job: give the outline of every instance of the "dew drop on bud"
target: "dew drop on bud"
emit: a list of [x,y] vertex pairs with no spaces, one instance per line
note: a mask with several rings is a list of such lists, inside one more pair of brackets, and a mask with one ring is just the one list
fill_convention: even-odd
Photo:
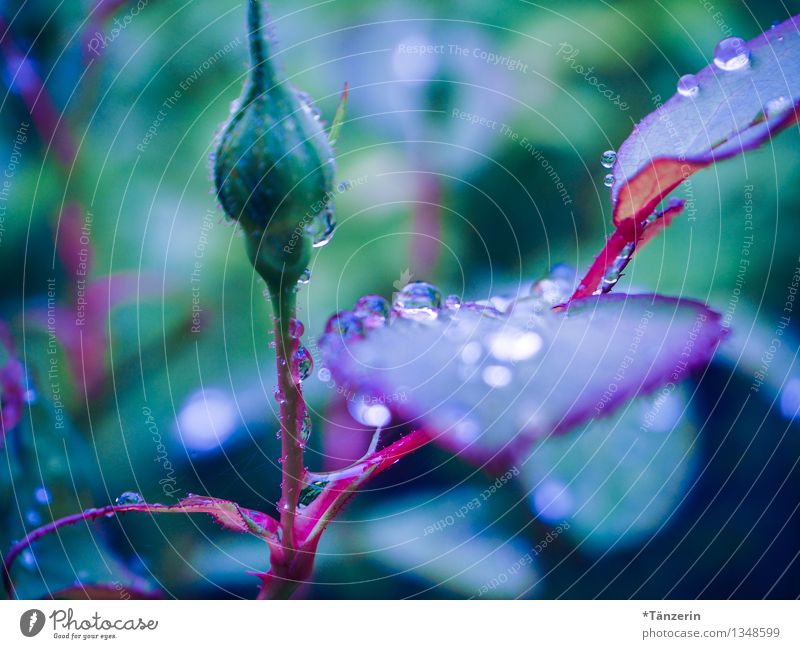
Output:
[[307,267],[301,274],[298,280],[298,284],[306,285],[310,282],[312,274],[311,270]]
[[738,37],[730,37],[720,41],[715,48],[714,53],[714,64],[720,69],[724,71],[734,71],[739,70],[748,66],[750,61],[750,51],[744,40]]
[[604,176],[603,182],[604,186],[610,188],[613,186],[615,179],[613,174],[608,174]]
[[677,90],[680,95],[686,97],[695,97],[699,92],[699,84],[694,74],[686,74],[679,78],[677,85]]
[[307,226],[306,230],[312,238],[312,243],[313,247],[321,247],[327,244],[333,237],[337,224],[335,219],[333,205],[329,202],[323,210],[312,219],[311,223]]
[[608,169],[612,167],[616,161],[617,155],[614,150],[606,150],[601,157],[601,164],[603,167]]
[[133,505],[145,503],[144,499],[140,493],[131,491],[126,491],[114,500],[116,505]]

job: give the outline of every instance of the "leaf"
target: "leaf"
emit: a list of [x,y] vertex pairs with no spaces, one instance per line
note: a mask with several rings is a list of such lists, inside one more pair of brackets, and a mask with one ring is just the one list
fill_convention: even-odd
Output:
[[[64,527],[81,522],[132,512],[157,514],[162,513],[204,513],[210,515],[225,528],[236,532],[252,534],[264,539],[272,547],[277,541],[277,521],[269,516],[257,511],[243,508],[231,501],[205,496],[190,495],[174,505],[152,504],[141,502],[123,503],[90,509],[55,520],[31,531],[20,541],[14,544],[5,556],[3,563],[3,578],[7,592],[13,595],[15,591],[11,577],[12,567],[17,557],[38,540]],[[131,498],[139,495],[130,493],[123,495]]]
[[694,96],[685,96],[678,93],[639,123],[632,134],[619,149],[613,171],[615,182],[611,190],[614,220],[617,226],[630,218],[639,223],[652,212],[663,197],[694,172],[717,161],[732,157],[758,146],[776,132],[796,122],[800,91],[800,19],[793,17],[747,43],[734,44],[734,53],[745,54],[749,51],[749,64],[733,70],[723,70],[714,63],[694,75],[699,88]]
[[528,449],[536,441],[610,412],[633,397],[684,377],[690,370],[707,364],[724,333],[719,316],[698,302],[648,295],[616,295],[576,299],[563,311],[552,311],[551,304],[534,297],[521,298],[505,314],[485,305],[465,304],[458,309],[441,308],[434,319],[421,320],[417,314],[394,315],[389,324],[366,329],[362,335],[353,324],[344,332],[339,324],[353,315],[339,314],[319,343],[327,365],[344,388],[376,403],[384,403],[412,425],[426,428],[438,443],[476,462],[503,462]]
[[345,116],[348,96],[348,85],[346,82],[341,95],[340,102],[338,106],[329,130],[328,139],[330,146],[334,146],[338,141]]
[[486,496],[494,479],[486,479],[487,491],[466,486],[445,491],[415,491],[403,497],[388,499],[361,512],[358,534],[343,534],[346,552],[380,564],[382,573],[391,574],[394,578],[412,578],[419,587],[413,596],[426,598],[443,597],[456,597],[496,599],[542,596],[542,577],[530,545],[526,543],[524,534],[515,534],[509,529],[496,529],[498,510]]
[[515,461],[532,509],[537,517],[553,525],[568,523],[567,535],[582,554],[596,555],[641,546],[643,540],[657,533],[669,520],[683,500],[697,468],[695,428],[686,389],[669,384],[653,394],[635,399],[610,417],[593,422],[582,429],[578,438],[559,436],[551,437],[535,447],[530,454]]

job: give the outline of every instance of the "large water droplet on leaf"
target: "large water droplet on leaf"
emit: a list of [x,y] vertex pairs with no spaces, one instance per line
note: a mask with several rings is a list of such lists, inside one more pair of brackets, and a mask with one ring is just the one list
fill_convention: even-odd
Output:
[[387,300],[381,296],[377,295],[368,295],[359,299],[354,309],[354,313],[361,321],[365,329],[371,329],[385,325],[388,319],[391,309]]
[[135,505],[144,503],[145,501],[143,497],[140,493],[132,491],[126,491],[116,498],[115,503],[117,505]]
[[714,64],[720,69],[726,71],[734,71],[742,69],[748,66],[750,61],[750,51],[745,41],[738,37],[730,37],[720,41],[715,48],[714,53]]
[[695,97],[699,92],[699,84],[695,75],[691,74],[681,76],[677,84],[677,90],[679,94],[685,97]]
[[364,329],[362,321],[352,311],[341,311],[330,318],[326,324],[325,331],[326,334],[335,334],[339,336],[343,339],[347,339],[363,335]]
[[409,283],[400,291],[394,295],[393,306],[398,315],[406,318],[423,321],[436,319],[439,313],[442,298],[439,289],[433,285],[425,282],[418,281]]

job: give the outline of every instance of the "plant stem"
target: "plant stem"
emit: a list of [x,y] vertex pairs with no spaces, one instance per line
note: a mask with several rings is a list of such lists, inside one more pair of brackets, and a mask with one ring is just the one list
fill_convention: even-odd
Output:
[[295,284],[287,287],[283,281],[278,290],[270,291],[275,317],[274,325],[277,366],[278,387],[280,395],[281,449],[282,471],[282,494],[279,506],[283,548],[285,552],[284,563],[287,567],[291,565],[297,550],[295,535],[295,518],[304,473],[303,448],[301,434],[305,405],[292,357],[296,349],[297,342],[290,334],[291,323],[295,316],[296,308]]

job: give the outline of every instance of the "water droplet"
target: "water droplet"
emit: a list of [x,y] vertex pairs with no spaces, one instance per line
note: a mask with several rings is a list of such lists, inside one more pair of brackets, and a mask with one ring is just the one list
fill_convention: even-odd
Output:
[[748,47],[743,39],[736,37],[732,37],[721,40],[714,49],[714,64],[720,69],[726,71],[734,71],[739,70],[748,66],[750,61],[750,52]]
[[464,345],[461,351],[461,360],[468,365],[472,365],[478,362],[482,356],[483,350],[481,343],[474,341],[470,341]]
[[307,226],[306,231],[311,235],[313,247],[321,247],[325,245],[332,239],[337,225],[334,215],[333,204],[329,202],[323,210],[312,219],[311,223]]
[[297,97],[299,98],[303,110],[314,119],[318,121],[322,115],[309,94],[302,91],[296,90]]
[[635,249],[635,243],[632,242],[625,245],[620,253],[608,268],[605,273],[602,279],[599,287],[595,294],[600,294],[609,292],[616,284],[622,276],[622,272],[633,256]]
[[299,346],[295,352],[293,358],[293,363],[297,371],[298,380],[301,382],[307,379],[313,369],[313,359],[309,351],[303,346]]
[[526,332],[504,331],[494,335],[489,340],[489,348],[491,353],[497,360],[514,362],[526,360],[534,356],[542,348],[542,338],[536,333],[530,331]]
[[295,339],[299,339],[303,335],[304,331],[304,326],[302,322],[295,318],[291,318],[289,325],[289,333],[291,337]]
[[126,491],[116,498],[115,503],[117,505],[136,505],[141,504],[145,502],[143,497],[140,493],[131,491]]
[[685,97],[695,97],[699,92],[699,84],[694,74],[687,74],[680,77],[677,84],[677,90],[679,94]]
[[613,186],[615,179],[613,174],[606,174],[603,180],[603,184],[607,187],[609,188]]
[[792,106],[791,100],[785,96],[780,96],[766,102],[764,109],[765,116],[768,118],[772,118],[780,116],[786,113]]
[[441,305],[441,294],[438,288],[426,282],[416,281],[408,284],[400,291],[394,295],[393,306],[400,316],[421,321],[437,319]]
[[302,273],[298,279],[298,284],[306,285],[310,282],[312,274],[311,270],[307,267]]
[[546,306],[551,307],[565,302],[569,297],[571,293],[571,284],[563,279],[555,279],[547,277],[536,282],[531,286],[530,295],[541,302]]
[[327,323],[325,329],[325,334],[334,334],[346,340],[352,338],[363,335],[364,331],[362,322],[352,311],[341,311],[330,318]]
[[489,365],[482,371],[482,379],[490,388],[499,388],[507,386],[511,381],[513,377],[511,370],[507,367],[499,365]]
[[35,526],[39,526],[41,524],[42,520],[40,515],[37,511],[33,510],[29,510],[25,516],[26,521],[31,525]]
[[388,319],[390,312],[390,306],[387,300],[381,296],[377,295],[368,295],[359,299],[354,309],[354,313],[362,322],[365,329],[372,329],[384,326]]
[[51,501],[51,495],[49,491],[43,486],[36,489],[34,493],[35,500],[40,504],[45,505],[49,504]]
[[303,420],[301,430],[301,441],[305,444],[309,439],[311,435],[312,431],[312,421],[311,416],[308,410],[306,409],[303,416]]
[[460,308],[462,303],[461,298],[457,295],[448,295],[445,300],[444,304],[446,308],[452,310],[456,310]]
[[328,483],[326,480],[316,480],[311,482],[302,489],[300,493],[298,503],[300,507],[306,507],[309,505],[321,495]]
[[20,556],[21,561],[23,565],[26,569],[31,570],[36,567],[36,560],[33,554],[30,550],[24,550]]
[[391,412],[385,405],[378,403],[369,403],[363,399],[354,399],[347,402],[348,410],[355,420],[365,426],[377,428],[382,428],[388,425],[391,420]]
[[616,151],[612,150],[607,150],[602,153],[601,159],[601,165],[605,168],[611,169],[616,161],[617,157]]
[[557,479],[548,479],[535,489],[532,495],[534,509],[542,519],[551,522],[561,522],[566,518],[572,515],[574,511],[574,499],[567,485]]

